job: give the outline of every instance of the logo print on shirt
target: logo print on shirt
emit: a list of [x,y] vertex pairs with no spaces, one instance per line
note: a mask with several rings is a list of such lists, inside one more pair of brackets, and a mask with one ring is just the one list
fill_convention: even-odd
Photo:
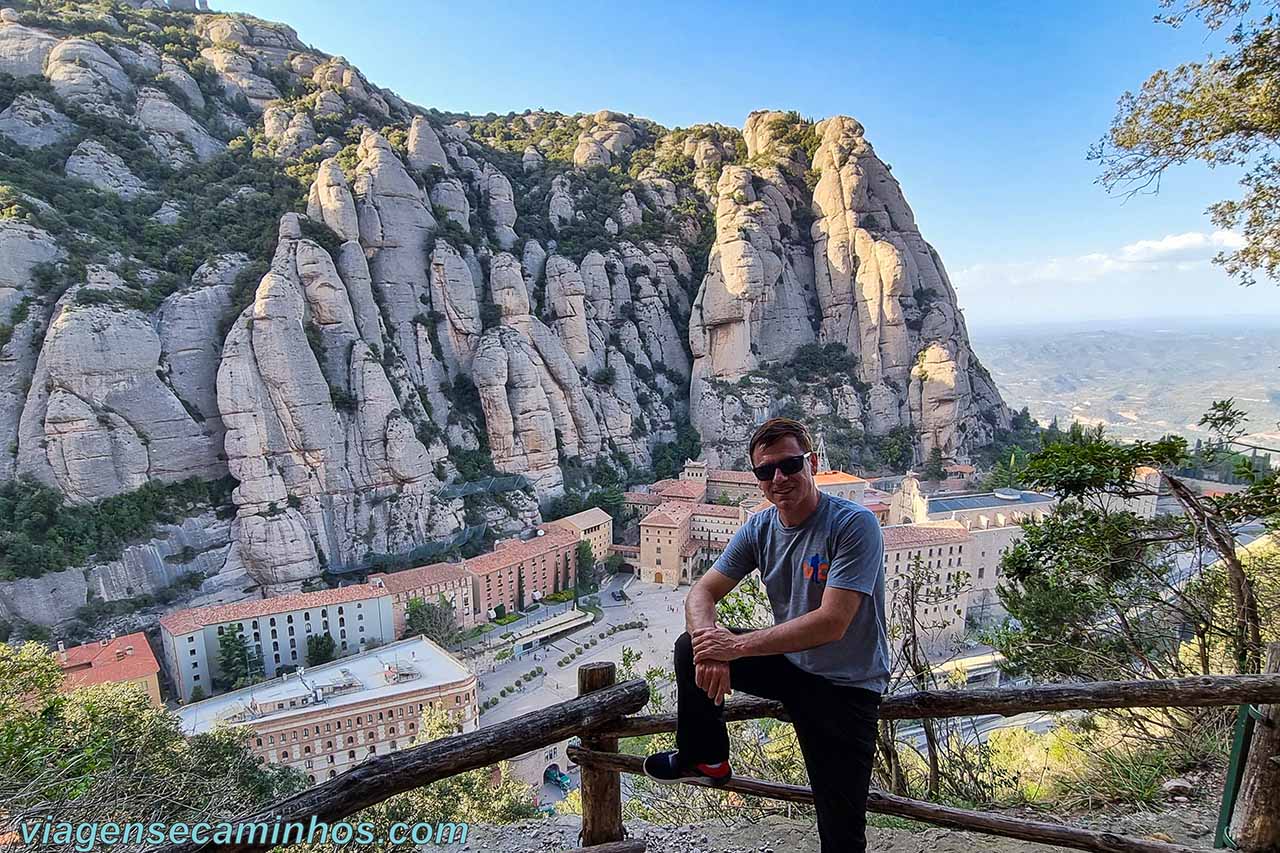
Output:
[[820,585],[825,585],[828,575],[829,563],[823,560],[820,555],[815,554],[808,558],[803,568],[803,575],[806,580],[815,580]]

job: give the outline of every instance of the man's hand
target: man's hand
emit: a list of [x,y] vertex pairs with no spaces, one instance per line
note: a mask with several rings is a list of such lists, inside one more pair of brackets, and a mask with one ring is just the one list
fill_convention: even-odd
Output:
[[723,705],[724,698],[730,691],[730,672],[728,663],[719,661],[710,661],[703,663],[696,663],[695,668],[695,682],[699,688],[703,689],[716,705]]
[[699,664],[712,661],[728,662],[746,656],[741,635],[735,634],[721,627],[713,625],[695,630],[691,636],[693,645],[695,663]]

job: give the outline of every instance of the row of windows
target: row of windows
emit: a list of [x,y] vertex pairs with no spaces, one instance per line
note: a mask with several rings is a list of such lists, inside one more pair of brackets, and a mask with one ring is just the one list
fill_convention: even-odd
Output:
[[[304,621],[310,621],[312,617],[312,610],[304,610],[303,615]],[[292,625],[294,621],[294,613],[290,613],[285,616],[286,624]],[[277,626],[277,618],[273,616],[268,618],[268,626],[273,627]],[[328,619],[328,608],[321,608],[319,612],[322,619]],[[259,630],[259,620],[251,620],[252,630]],[[344,606],[339,605],[336,610],[340,617],[345,613]],[[245,622],[236,622],[236,627],[241,631],[245,630]],[[223,635],[226,626],[219,625],[217,632],[219,636]],[[362,602],[356,602],[355,606],[358,611],[362,610]],[[188,636],[188,642],[194,642],[194,636]],[[358,614],[359,619],[363,620],[363,614]]]
[[[416,722],[414,718],[425,710],[426,703],[421,702],[414,704],[378,711],[375,719],[374,713],[332,720],[323,724],[323,733],[328,734],[345,729],[349,731],[388,722],[387,737],[397,735],[395,720],[405,718],[407,709],[410,718],[405,724],[405,731],[411,733],[416,731]],[[308,740],[320,736],[322,731],[320,723],[279,733],[279,741],[282,745],[288,741]],[[475,703],[475,690],[453,694],[454,711],[458,710],[464,702]],[[276,746],[277,738],[275,733],[256,737],[255,746]],[[348,745],[354,743],[359,739],[359,732],[346,735]],[[365,731],[365,740],[376,740],[375,729],[369,729]],[[433,701],[434,706],[444,711],[446,702],[444,698]],[[325,741],[325,749],[333,749],[334,741]],[[282,702],[278,702],[275,710],[282,710],[287,706]],[[291,700],[287,707],[297,707],[297,700]],[[305,753],[310,754],[310,747],[306,746]]]

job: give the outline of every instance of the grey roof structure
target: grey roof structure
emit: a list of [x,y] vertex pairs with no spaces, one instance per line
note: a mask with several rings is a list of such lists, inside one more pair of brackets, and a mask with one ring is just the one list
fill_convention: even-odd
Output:
[[990,492],[986,493],[943,495],[927,498],[927,510],[930,515],[937,513],[1005,507],[1022,507],[1034,504],[1050,502],[1056,499],[1051,495],[1027,491],[1018,491],[1014,498],[1015,490],[1001,490],[1001,493]]

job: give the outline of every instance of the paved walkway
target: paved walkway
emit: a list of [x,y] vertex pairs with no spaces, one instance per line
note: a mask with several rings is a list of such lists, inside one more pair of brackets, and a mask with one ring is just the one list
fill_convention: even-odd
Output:
[[[603,619],[556,641],[537,654],[502,663],[493,671],[480,675],[483,686],[478,693],[480,703],[495,695],[536,666],[543,666],[545,674],[500,700],[498,705],[486,711],[480,720],[480,726],[488,726],[574,697],[577,692],[577,667],[588,662],[612,661],[621,666],[623,647],[630,647],[642,655],[635,668],[641,673],[655,665],[669,670],[672,665],[672,650],[675,640],[684,629],[683,601],[686,590],[676,590],[631,579],[627,588],[628,602],[617,603],[608,598],[608,587],[601,590]],[[647,619],[648,628],[618,632],[599,641],[599,635],[611,626],[641,619]],[[592,638],[597,638],[598,644],[561,669],[557,661]],[[603,606],[607,598],[610,606]]]

